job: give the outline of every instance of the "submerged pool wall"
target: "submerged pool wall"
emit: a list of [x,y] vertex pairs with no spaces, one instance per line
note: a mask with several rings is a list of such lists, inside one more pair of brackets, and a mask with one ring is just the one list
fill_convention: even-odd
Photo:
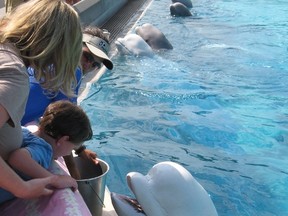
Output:
[[129,1],[127,0],[81,0],[81,1],[75,4],[74,7],[76,9],[80,16],[83,25],[87,25],[89,24],[99,26],[103,25],[107,20],[111,17],[122,7]]
[[[73,6],[79,14],[82,22],[85,25],[91,24],[93,25],[100,26],[103,24],[118,11],[121,7],[125,5],[129,0],[81,0],[81,1],[73,5]],[[0,18],[4,16],[5,15],[5,11],[4,2],[0,1]]]

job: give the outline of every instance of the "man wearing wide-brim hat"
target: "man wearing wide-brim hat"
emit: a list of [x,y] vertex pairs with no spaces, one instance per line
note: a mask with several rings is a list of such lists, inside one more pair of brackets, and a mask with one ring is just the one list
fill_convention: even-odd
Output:
[[110,46],[108,37],[108,33],[103,31],[100,29],[96,28],[92,28],[86,27],[83,31],[83,45],[82,52],[81,63],[83,74],[93,70],[101,68],[102,63],[107,69],[112,70],[113,68],[113,64],[111,60],[108,55],[110,50]]

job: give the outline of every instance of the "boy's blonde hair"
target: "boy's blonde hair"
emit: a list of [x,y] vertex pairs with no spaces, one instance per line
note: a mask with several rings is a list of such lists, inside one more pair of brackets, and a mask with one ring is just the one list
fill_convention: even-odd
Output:
[[73,96],[73,88],[76,84],[75,71],[78,65],[82,51],[82,36],[80,20],[76,11],[68,4],[61,0],[31,0],[20,5],[9,15],[5,19],[5,23],[2,22],[0,33],[0,43],[13,43],[19,51],[22,58],[27,67],[30,66],[35,69],[35,76],[42,86],[49,91],[54,92],[61,90],[68,96]]

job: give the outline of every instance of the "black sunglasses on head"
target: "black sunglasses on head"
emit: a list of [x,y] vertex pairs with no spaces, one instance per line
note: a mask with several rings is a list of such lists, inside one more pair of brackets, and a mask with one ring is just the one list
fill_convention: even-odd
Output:
[[91,63],[93,68],[97,68],[95,67],[99,68],[101,67],[101,63],[100,63],[96,61],[95,60],[92,54],[86,51],[85,52],[84,50],[83,55],[86,59],[87,61]]

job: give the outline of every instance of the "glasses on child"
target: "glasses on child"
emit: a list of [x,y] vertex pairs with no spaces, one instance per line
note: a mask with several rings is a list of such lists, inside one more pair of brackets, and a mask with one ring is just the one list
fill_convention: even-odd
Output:
[[100,63],[96,61],[95,60],[92,54],[86,51],[84,51],[83,54],[84,58],[90,63],[91,63],[92,67],[94,68],[98,67],[96,68],[100,68],[101,67],[101,63]]

